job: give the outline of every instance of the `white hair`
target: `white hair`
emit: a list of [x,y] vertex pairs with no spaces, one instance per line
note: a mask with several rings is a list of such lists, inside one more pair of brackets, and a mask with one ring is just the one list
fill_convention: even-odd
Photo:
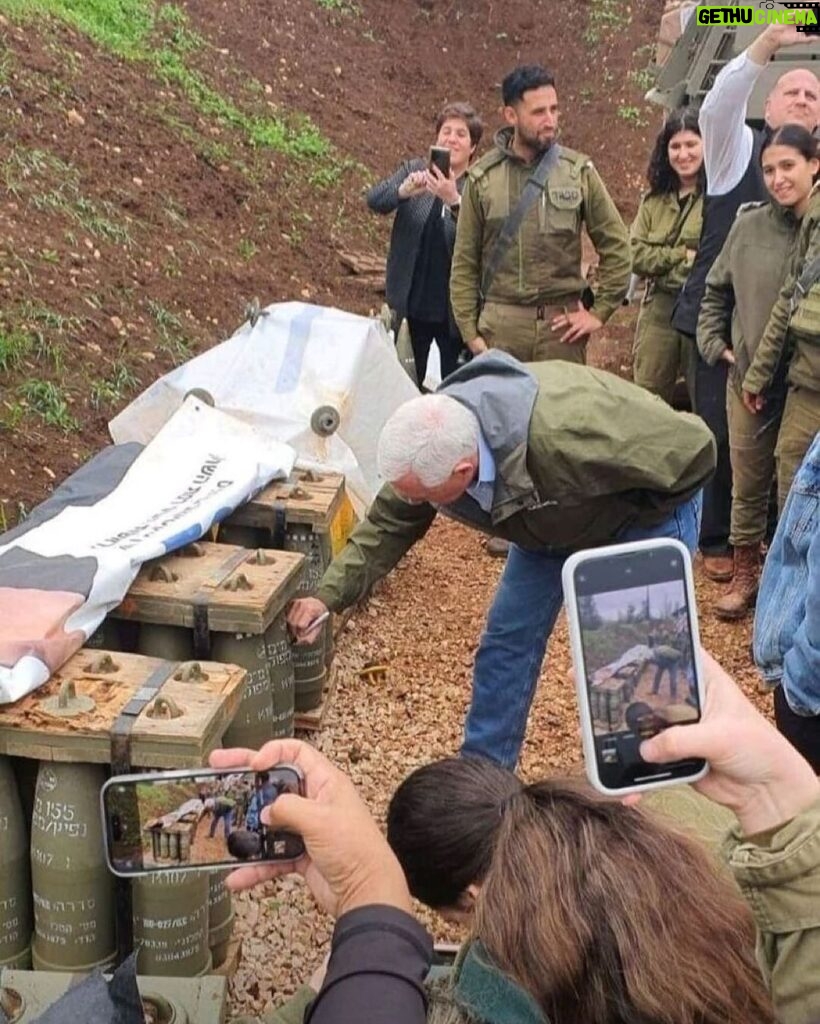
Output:
[[477,455],[480,428],[476,416],[460,402],[446,395],[426,395],[411,399],[399,407],[385,423],[379,439],[377,455],[379,472],[384,479],[392,483],[412,472],[424,487],[437,487],[448,479],[459,462]]

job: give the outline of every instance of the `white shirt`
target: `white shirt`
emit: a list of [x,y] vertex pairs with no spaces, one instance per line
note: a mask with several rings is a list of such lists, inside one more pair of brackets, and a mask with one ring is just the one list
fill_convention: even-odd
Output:
[[744,51],[726,65],[717,76],[711,89],[705,98],[699,114],[699,123],[702,136],[708,195],[723,195],[729,192],[740,182],[748,167],[753,151],[753,132],[745,122],[747,104],[756,83],[765,66],[752,61]]

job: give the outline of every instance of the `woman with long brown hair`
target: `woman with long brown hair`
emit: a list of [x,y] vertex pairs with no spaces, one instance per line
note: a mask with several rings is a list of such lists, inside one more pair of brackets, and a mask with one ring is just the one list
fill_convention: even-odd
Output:
[[526,786],[494,762],[454,757],[416,770],[397,791],[388,810],[388,839],[405,871],[411,893],[452,918],[462,919],[474,904],[472,936],[461,952],[451,981],[433,988],[428,1024],[497,1024],[499,1006],[519,1007],[502,1018],[510,1024],[738,1024],[775,1022],[774,1012],[755,960],[755,924],[735,885],[718,870],[706,848],[638,809],[605,799],[571,781],[547,780]]

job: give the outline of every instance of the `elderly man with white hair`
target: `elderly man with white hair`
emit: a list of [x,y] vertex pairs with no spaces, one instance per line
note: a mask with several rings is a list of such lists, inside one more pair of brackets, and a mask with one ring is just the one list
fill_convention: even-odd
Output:
[[467,717],[463,753],[483,755],[512,768],[517,761],[546,646],[562,603],[561,568],[570,552],[615,542],[665,536],[681,539],[693,552],[698,540],[702,486],[714,469],[715,456],[713,436],[699,418],[675,411],[645,390],[603,371],[561,361],[523,364],[507,354],[491,351],[451,374],[435,394],[416,398],[402,405],[386,424],[379,441],[379,466],[386,481],[363,520],[322,578],[315,596],[293,602],[287,618],[296,635],[308,642],[316,637],[311,625],[325,610],[340,611],[364,596],[428,530],[438,511],[490,535],[510,540],[511,548],[476,656],[471,707]]

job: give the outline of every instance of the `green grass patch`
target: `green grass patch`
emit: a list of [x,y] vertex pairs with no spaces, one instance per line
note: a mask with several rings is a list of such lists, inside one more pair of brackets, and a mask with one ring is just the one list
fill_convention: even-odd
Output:
[[192,354],[190,342],[184,336],[184,328],[181,318],[154,300],[147,300],[148,309],[156,324],[159,337],[158,344],[158,349],[171,357],[176,364],[188,360]]
[[[0,0],[0,10],[14,17],[30,19],[39,15],[51,15],[70,24],[102,46],[125,58],[147,62],[164,83],[178,87],[201,114],[242,131],[251,145],[271,148],[297,158],[329,157],[331,145],[307,117],[248,113],[208,84],[200,73],[188,66],[187,54],[208,50],[210,43],[190,29],[185,11],[173,4],[164,4],[158,8],[149,0]],[[355,5],[343,0],[322,0],[335,9],[354,9]],[[158,45],[157,34],[162,36],[162,44]]]
[[360,6],[352,0],[315,0],[318,6],[325,10],[331,11],[343,14],[349,14],[358,15],[362,12]]
[[19,367],[32,352],[33,348],[33,340],[30,334],[17,328],[12,329],[0,324],[0,372],[7,373],[12,371]]
[[29,411],[37,415],[47,425],[56,427],[66,434],[80,429],[77,420],[71,415],[66,395],[63,389],[53,382],[30,378],[19,385],[18,390],[21,400]]
[[79,169],[44,150],[17,146],[9,154],[0,166],[0,175],[8,191],[19,199],[26,199],[37,210],[61,213],[75,221],[89,234],[96,238],[126,247],[133,245],[129,223],[124,223],[116,206],[110,202],[93,200],[81,193]]
[[595,46],[606,38],[605,37],[624,28],[630,23],[631,17],[629,10],[620,0],[587,0],[587,24],[582,36],[587,45]]
[[142,384],[139,379],[124,362],[119,362],[114,365],[112,372],[106,377],[92,380],[89,393],[89,402],[94,409],[115,405],[119,403]]

